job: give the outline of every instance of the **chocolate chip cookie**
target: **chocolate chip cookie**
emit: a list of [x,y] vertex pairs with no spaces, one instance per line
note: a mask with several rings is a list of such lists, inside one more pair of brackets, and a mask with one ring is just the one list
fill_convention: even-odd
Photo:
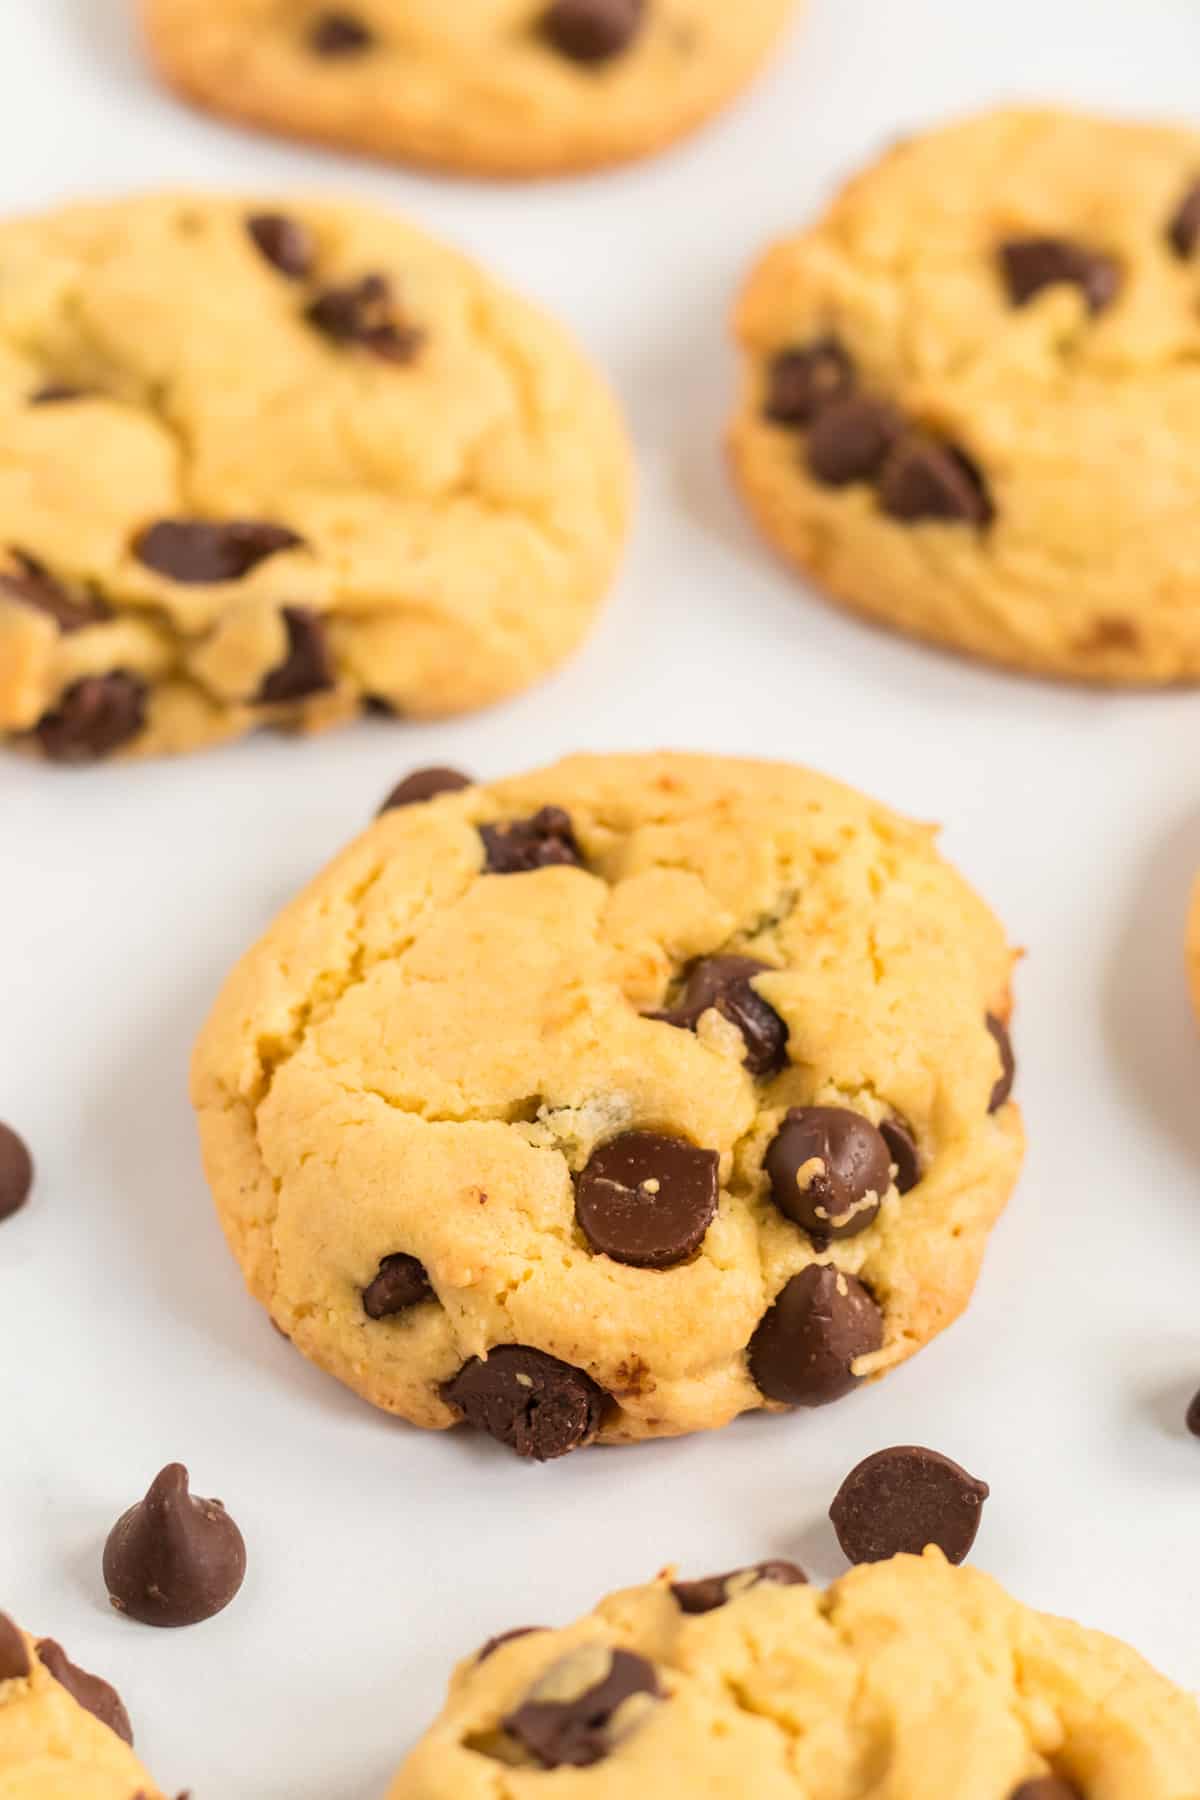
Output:
[[770,250],[751,276],[735,316],[746,370],[731,442],[736,477],[761,528],[816,584],[854,609],[907,632],[1021,669],[1096,682],[1162,684],[1200,677],[1200,427],[1200,133],[1047,111],[1006,111],[977,118],[901,143],[846,187],[817,225]]
[[1022,1606],[982,1573],[954,1568],[934,1550],[856,1569],[822,1593],[786,1564],[763,1564],[709,1581],[680,1583],[668,1571],[649,1585],[612,1596],[567,1629],[524,1632],[459,1666],[444,1711],[401,1768],[388,1799],[533,1800],[554,1770],[563,1792],[613,1800],[694,1793],[716,1800],[884,1800],[943,1800],[1193,1800],[1200,1761],[1200,1712],[1194,1700],[1114,1639]]
[[0,437],[0,732],[60,764],[195,748],[269,724],[312,731],[374,708],[422,718],[482,706],[533,682],[569,653],[585,634],[613,571],[625,530],[629,483],[627,444],[607,390],[559,329],[448,249],[386,213],[327,202],[259,202],[191,196],[92,205],[0,225]]
[[617,1443],[721,1426],[746,1409],[823,1406],[896,1365],[949,1323],[964,1306],[1023,1154],[1007,1020],[1012,956],[997,920],[934,850],[933,833],[820,776],[781,765],[666,754],[581,757],[512,781],[453,789],[391,808],[291,906],[231,977],[196,1049],[193,1086],[208,1173],[228,1239],[254,1293],[300,1350],[376,1404],[425,1427],[474,1426],[524,1456],[545,1460],[595,1440]]
[[353,0],[333,7],[322,0],[288,0],[268,6],[257,0],[141,0],[150,48],[164,75],[183,95],[213,109],[270,129],[335,143],[392,159],[496,175],[529,176],[602,165],[652,153],[695,127],[727,103],[752,79],[797,6],[797,0],[745,0],[736,8],[718,0],[462,0]]

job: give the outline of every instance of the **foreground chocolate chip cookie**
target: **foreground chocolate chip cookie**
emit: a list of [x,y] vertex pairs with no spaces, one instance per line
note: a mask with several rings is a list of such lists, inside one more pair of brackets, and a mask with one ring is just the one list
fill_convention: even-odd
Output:
[[267,724],[317,730],[371,706],[421,717],[477,707],[525,686],[562,659],[585,635],[623,541],[629,481],[626,444],[607,391],[560,331],[455,254],[388,214],[327,203],[271,204],[196,197],[131,200],[0,225],[0,430],[7,478],[0,483],[0,730],[60,764],[198,747]]
[[814,582],[855,609],[902,630],[1022,669],[1109,683],[1167,683],[1200,677],[1200,297],[1200,133],[1047,112],[1000,112],[905,142],[848,185],[818,225],[771,250],[753,273],[736,313],[746,372],[731,441],[736,476],[762,529]]
[[141,0],[150,46],[164,74],[184,95],[214,109],[275,130],[326,140],[394,159],[495,174],[532,175],[599,165],[648,154],[684,134],[727,103],[750,81],[798,4],[796,0],[746,0],[734,8],[719,0],[479,0],[447,6],[439,0],[352,0],[336,7],[319,0],[289,0],[266,8],[257,0]]
[[748,1408],[825,1405],[906,1358],[962,1310],[1022,1157],[1006,1027],[1011,954],[997,921],[934,851],[932,833],[817,775],[779,765],[680,755],[577,757],[540,773],[391,808],[288,910],[232,976],[195,1052],[194,1087],[207,1168],[226,1232],[253,1292],[302,1351],[380,1406],[428,1428],[465,1422],[525,1456],[546,1460],[594,1440],[621,1442],[720,1426]]
[[561,1770],[552,1787],[602,1800],[641,1800],[644,1795],[702,1793],[714,1800],[944,1800],[1193,1800],[1200,1761],[1200,1711],[1194,1701],[1116,1640],[1021,1606],[984,1574],[951,1568],[936,1549],[855,1570],[823,1593],[793,1578],[725,1579],[726,1597],[700,1610],[683,1606],[668,1573],[649,1586],[614,1595],[568,1629],[525,1634],[459,1666],[444,1711],[398,1773],[388,1800],[526,1799],[544,1793],[548,1771]]

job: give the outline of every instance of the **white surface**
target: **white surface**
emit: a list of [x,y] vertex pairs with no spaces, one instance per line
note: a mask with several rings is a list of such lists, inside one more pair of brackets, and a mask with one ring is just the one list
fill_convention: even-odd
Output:
[[[0,205],[25,207],[125,185],[205,183],[355,189],[408,208],[562,311],[612,371],[630,411],[642,460],[642,518],[620,593],[587,651],[557,681],[501,711],[447,727],[365,726],[306,747],[265,739],[188,762],[74,775],[0,762],[0,1112],[27,1134],[41,1165],[36,1202],[0,1236],[0,1603],[119,1684],[163,1786],[192,1786],[198,1800],[377,1800],[402,1752],[438,1706],[451,1659],[513,1623],[562,1621],[671,1558],[698,1574],[761,1556],[795,1555],[822,1579],[842,1566],[823,1513],[843,1473],[870,1448],[916,1438],[957,1456],[994,1486],[975,1557],[1025,1598],[1126,1635],[1181,1681],[1200,1686],[1199,1446],[1182,1433],[1181,1410],[1200,1373],[1199,1050],[1184,998],[1179,952],[1187,882],[1200,859],[1199,696],[1103,697],[990,674],[863,628],[801,593],[751,538],[726,485],[717,446],[731,378],[723,322],[743,265],[764,240],[802,220],[841,173],[891,136],[973,103],[1030,92],[1184,118],[1194,109],[1200,17],[1192,0],[822,0],[750,103],[689,147],[655,165],[601,179],[522,190],[437,182],[269,143],[187,114],[148,83],[120,0],[0,0]],[[394,778],[420,763],[449,760],[486,775],[545,762],[568,748],[664,744],[805,759],[946,827],[946,846],[1028,948],[1016,1026],[1031,1156],[967,1319],[897,1376],[822,1414],[747,1420],[717,1436],[527,1468],[470,1434],[425,1437],[372,1412],[300,1360],[245,1297],[206,1200],[185,1095],[187,1050],[224,970],[285,897],[363,822]],[[163,1462],[177,1457],[229,1505],[250,1543],[244,1594],[214,1623],[159,1635],[108,1612],[98,1558],[106,1528]]]

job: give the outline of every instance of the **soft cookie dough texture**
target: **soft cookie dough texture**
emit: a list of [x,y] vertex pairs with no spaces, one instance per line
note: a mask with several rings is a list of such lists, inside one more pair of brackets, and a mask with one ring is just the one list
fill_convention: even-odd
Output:
[[[26,1674],[7,1679],[0,1673],[0,1800],[163,1800],[160,1791],[126,1743],[77,1702],[40,1661],[35,1640],[20,1632]],[[12,1624],[0,1614],[0,1630],[6,1651],[5,1668],[12,1666]]]
[[572,651],[586,631],[613,572],[625,530],[629,488],[628,446],[606,387],[559,329],[455,253],[392,215],[351,205],[289,199],[284,203],[191,195],[94,204],[0,225],[0,728],[61,761],[190,749],[269,723],[314,730],[354,715],[369,701],[415,717],[448,714],[489,703],[530,683]]
[[[997,920],[934,850],[933,833],[816,774],[781,765],[680,754],[574,757],[547,770],[388,811],[290,906],[230,977],[195,1051],[193,1085],[207,1169],[227,1236],[252,1291],[300,1350],[376,1404],[423,1427],[450,1427],[464,1414],[529,1455],[552,1455],[594,1437],[611,1444],[719,1426],[768,1399],[818,1403],[900,1363],[956,1317],[968,1300],[991,1228],[1017,1176],[1023,1136],[997,1046],[1009,1008],[1010,950]],[[883,1156],[868,1198],[833,1241],[787,1217],[769,1193],[763,1160],[792,1108],[831,1107]],[[733,1009],[789,1034],[769,1071],[746,1067],[747,1038],[717,1005],[700,1012],[691,1029],[645,1015],[675,1005],[688,970],[733,952],[765,965]],[[614,1187],[578,1180],[596,1150],[639,1131],[680,1142],[688,1174],[667,1158],[622,1212]],[[635,1266],[597,1250],[576,1217],[577,1188],[590,1227],[628,1245],[632,1221],[690,1225],[658,1266]],[[579,860],[499,874],[540,827],[552,856],[574,843]],[[466,1364],[467,1385],[500,1381],[490,1415],[454,1382]],[[903,1130],[891,1170],[874,1122]],[[815,1191],[783,1186],[784,1200],[803,1214]],[[588,1414],[547,1430],[557,1404]],[[800,1184],[821,1171],[814,1151],[795,1171]]]
[[527,176],[585,168],[649,154],[689,131],[731,100],[752,79],[797,5],[793,0],[547,0],[349,0],[335,7],[317,0],[141,0],[151,49],[166,78],[188,98],[251,123],[396,159],[488,174]]
[[[771,249],[751,275],[735,315],[746,371],[731,443],[736,476],[759,525],[782,552],[836,598],[886,624],[1011,666],[1089,681],[1157,684],[1200,678],[1200,132],[1044,111],[1003,111],[906,140],[846,186],[817,225]],[[782,361],[824,347],[818,395],[800,362]],[[870,402],[875,417],[844,409],[847,399]]]
[[[571,1627],[526,1634],[458,1667],[444,1712],[407,1760],[390,1790],[389,1800],[529,1800],[547,1791],[546,1765],[529,1752],[519,1734],[539,1682],[567,1692],[602,1670],[616,1652],[641,1660],[641,1677],[658,1685],[592,1729],[593,1763],[558,1766],[549,1786],[565,1800],[637,1800],[649,1794],[703,1794],[707,1800],[1098,1800],[1193,1800],[1200,1791],[1200,1715],[1195,1702],[1120,1642],[1022,1606],[980,1571],[952,1568],[932,1550],[855,1570],[826,1590],[760,1581],[699,1616],[681,1610],[667,1574],[648,1586],[616,1594]],[[558,1715],[558,1745],[568,1743]]]

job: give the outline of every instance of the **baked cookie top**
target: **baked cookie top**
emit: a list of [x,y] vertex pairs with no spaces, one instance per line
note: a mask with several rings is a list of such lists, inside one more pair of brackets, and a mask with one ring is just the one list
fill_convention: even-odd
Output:
[[1014,666],[1092,681],[1162,683],[1200,676],[1200,133],[1047,111],[1000,111],[904,141],[850,183],[814,227],[772,248],[752,274],[736,313],[746,372],[731,443],[738,479],[764,531],[829,592],[881,621]]
[[163,1800],[158,1789],[117,1730],[128,1734],[128,1721],[112,1689],[69,1664],[58,1645],[44,1639],[36,1641],[18,1629],[8,1616],[0,1613],[0,1793],[4,1800]]
[[405,160],[494,174],[532,175],[593,166],[647,154],[680,136],[727,102],[749,81],[797,5],[797,0],[747,0],[733,8],[718,0],[478,0],[446,7],[440,0],[350,0],[337,6],[303,0],[141,0],[150,46],[166,77],[191,98],[257,124]]
[[650,1585],[618,1593],[566,1630],[537,1630],[500,1644],[458,1667],[445,1710],[400,1771],[389,1800],[521,1800],[542,1794],[551,1768],[554,1792],[572,1800],[696,1791],[717,1800],[922,1800],[929,1795],[979,1800],[1193,1800],[1200,1761],[1200,1713],[1195,1702],[1118,1641],[1021,1606],[982,1572],[953,1568],[933,1549],[856,1569],[823,1592],[771,1563],[705,1584],[675,1584],[669,1570]]
[[0,224],[0,727],[57,760],[191,748],[269,721],[313,727],[355,714],[368,701],[419,717],[479,706],[528,684],[565,656],[581,639],[611,577],[625,531],[629,486],[628,447],[608,391],[560,329],[449,249],[388,213],[330,201],[267,201],[190,195],[92,205]]
[[470,1421],[527,1456],[720,1426],[748,1407],[823,1404],[902,1360],[958,1315],[973,1285],[989,1229],[1013,1185],[1023,1148],[1006,1029],[1011,953],[995,917],[935,852],[932,833],[819,775],[782,765],[681,754],[574,757],[545,771],[390,809],[291,905],[230,978],[196,1049],[193,1086],[208,1172],[228,1237],[254,1292],[301,1350],[379,1405],[427,1427]]

